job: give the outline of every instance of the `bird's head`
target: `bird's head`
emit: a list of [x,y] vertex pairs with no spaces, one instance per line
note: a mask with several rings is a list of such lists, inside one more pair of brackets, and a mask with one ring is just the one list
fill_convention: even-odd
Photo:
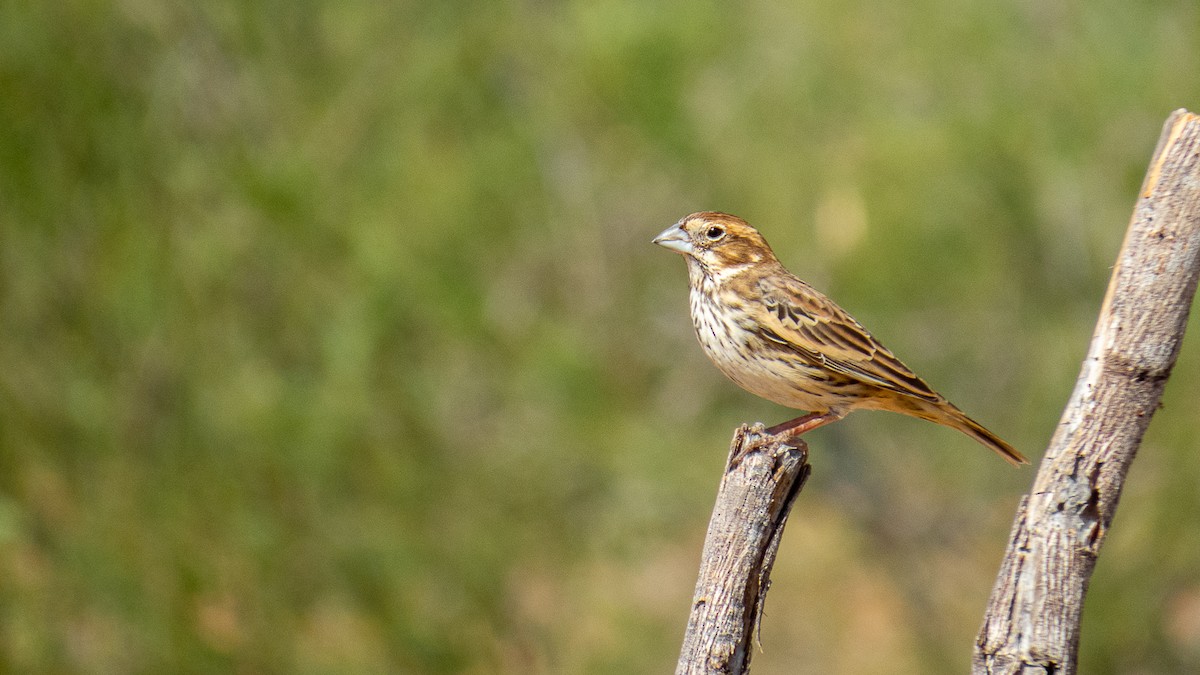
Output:
[[738,269],[766,262],[777,262],[772,250],[759,232],[742,219],[732,215],[716,212],[698,212],[687,216],[655,237],[652,242],[684,255],[688,260],[690,269],[703,272],[711,276],[720,272]]

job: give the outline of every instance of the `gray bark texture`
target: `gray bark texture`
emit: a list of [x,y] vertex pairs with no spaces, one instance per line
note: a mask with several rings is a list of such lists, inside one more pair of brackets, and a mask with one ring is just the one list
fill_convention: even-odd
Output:
[[699,576],[676,673],[681,675],[739,674],[747,672],[752,654],[752,644],[769,584],[769,577],[789,512],[809,473],[807,445],[795,439],[789,444],[773,442],[761,425],[743,426],[735,432],[703,549]]
[[1200,117],[1179,109],[1167,120],[1143,185],[1103,303],[1101,314],[1079,378],[1029,493],[1020,503],[1007,551],[973,652],[973,675],[1072,675],[1076,673],[1081,611],[1095,562],[1116,510],[1124,479],[1160,398],[1179,351],[1200,270]]

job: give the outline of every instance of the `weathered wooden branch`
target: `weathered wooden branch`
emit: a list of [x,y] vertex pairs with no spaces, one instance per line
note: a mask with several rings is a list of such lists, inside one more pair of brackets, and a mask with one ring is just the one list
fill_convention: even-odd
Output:
[[1168,118],[1146,177],[1104,301],[1102,311],[1081,374],[1029,494],[1021,501],[1007,550],[974,651],[972,670],[974,675],[1037,674],[1071,675],[1076,673],[1081,611],[1096,558],[1113,518],[1126,474],[1159,401],[1179,350],[1200,271],[1200,118],[1181,109]]
[[760,425],[749,427],[743,425],[735,433],[703,549],[701,565],[683,646],[676,670],[677,675],[741,674],[748,670],[756,627],[761,617],[771,570],[789,512],[810,471],[807,447],[802,441],[794,440],[789,445],[773,442]]

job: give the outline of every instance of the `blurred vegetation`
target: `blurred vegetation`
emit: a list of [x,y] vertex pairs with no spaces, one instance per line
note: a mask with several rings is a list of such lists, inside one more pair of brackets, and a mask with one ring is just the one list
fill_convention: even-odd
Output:
[[[689,331],[683,263],[648,240],[688,211],[720,208],[757,223],[794,271],[830,293],[951,399],[1036,458],[1072,386],[1138,186],[1163,120],[1174,107],[1198,107],[1200,5],[1180,0],[1139,3],[771,2],[251,3],[64,2],[0,4],[0,615],[0,660],[17,672],[644,673],[669,671],[682,634],[704,527],[730,433],[740,421],[782,421],[790,412],[738,391],[706,363]],[[756,673],[963,673],[1019,495],[1032,481],[958,434],[898,416],[864,413],[813,435],[815,473],[799,502],[778,563]],[[1088,599],[1082,658],[1086,673],[1170,673],[1200,670],[1200,508],[1195,403],[1200,394],[1196,348],[1188,345],[1139,458]]]

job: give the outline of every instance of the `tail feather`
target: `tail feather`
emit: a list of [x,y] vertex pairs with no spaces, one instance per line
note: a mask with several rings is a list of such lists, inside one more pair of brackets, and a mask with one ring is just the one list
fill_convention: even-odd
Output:
[[908,399],[909,410],[894,410],[956,429],[994,451],[1013,466],[1018,466],[1029,463],[1028,459],[1015,449],[983,426],[969,417],[954,405],[943,399],[937,402],[922,402],[915,404],[915,399]]
[[954,409],[956,425],[950,425],[994,451],[1015,467],[1029,463],[1028,459],[1003,440],[956,408]]

